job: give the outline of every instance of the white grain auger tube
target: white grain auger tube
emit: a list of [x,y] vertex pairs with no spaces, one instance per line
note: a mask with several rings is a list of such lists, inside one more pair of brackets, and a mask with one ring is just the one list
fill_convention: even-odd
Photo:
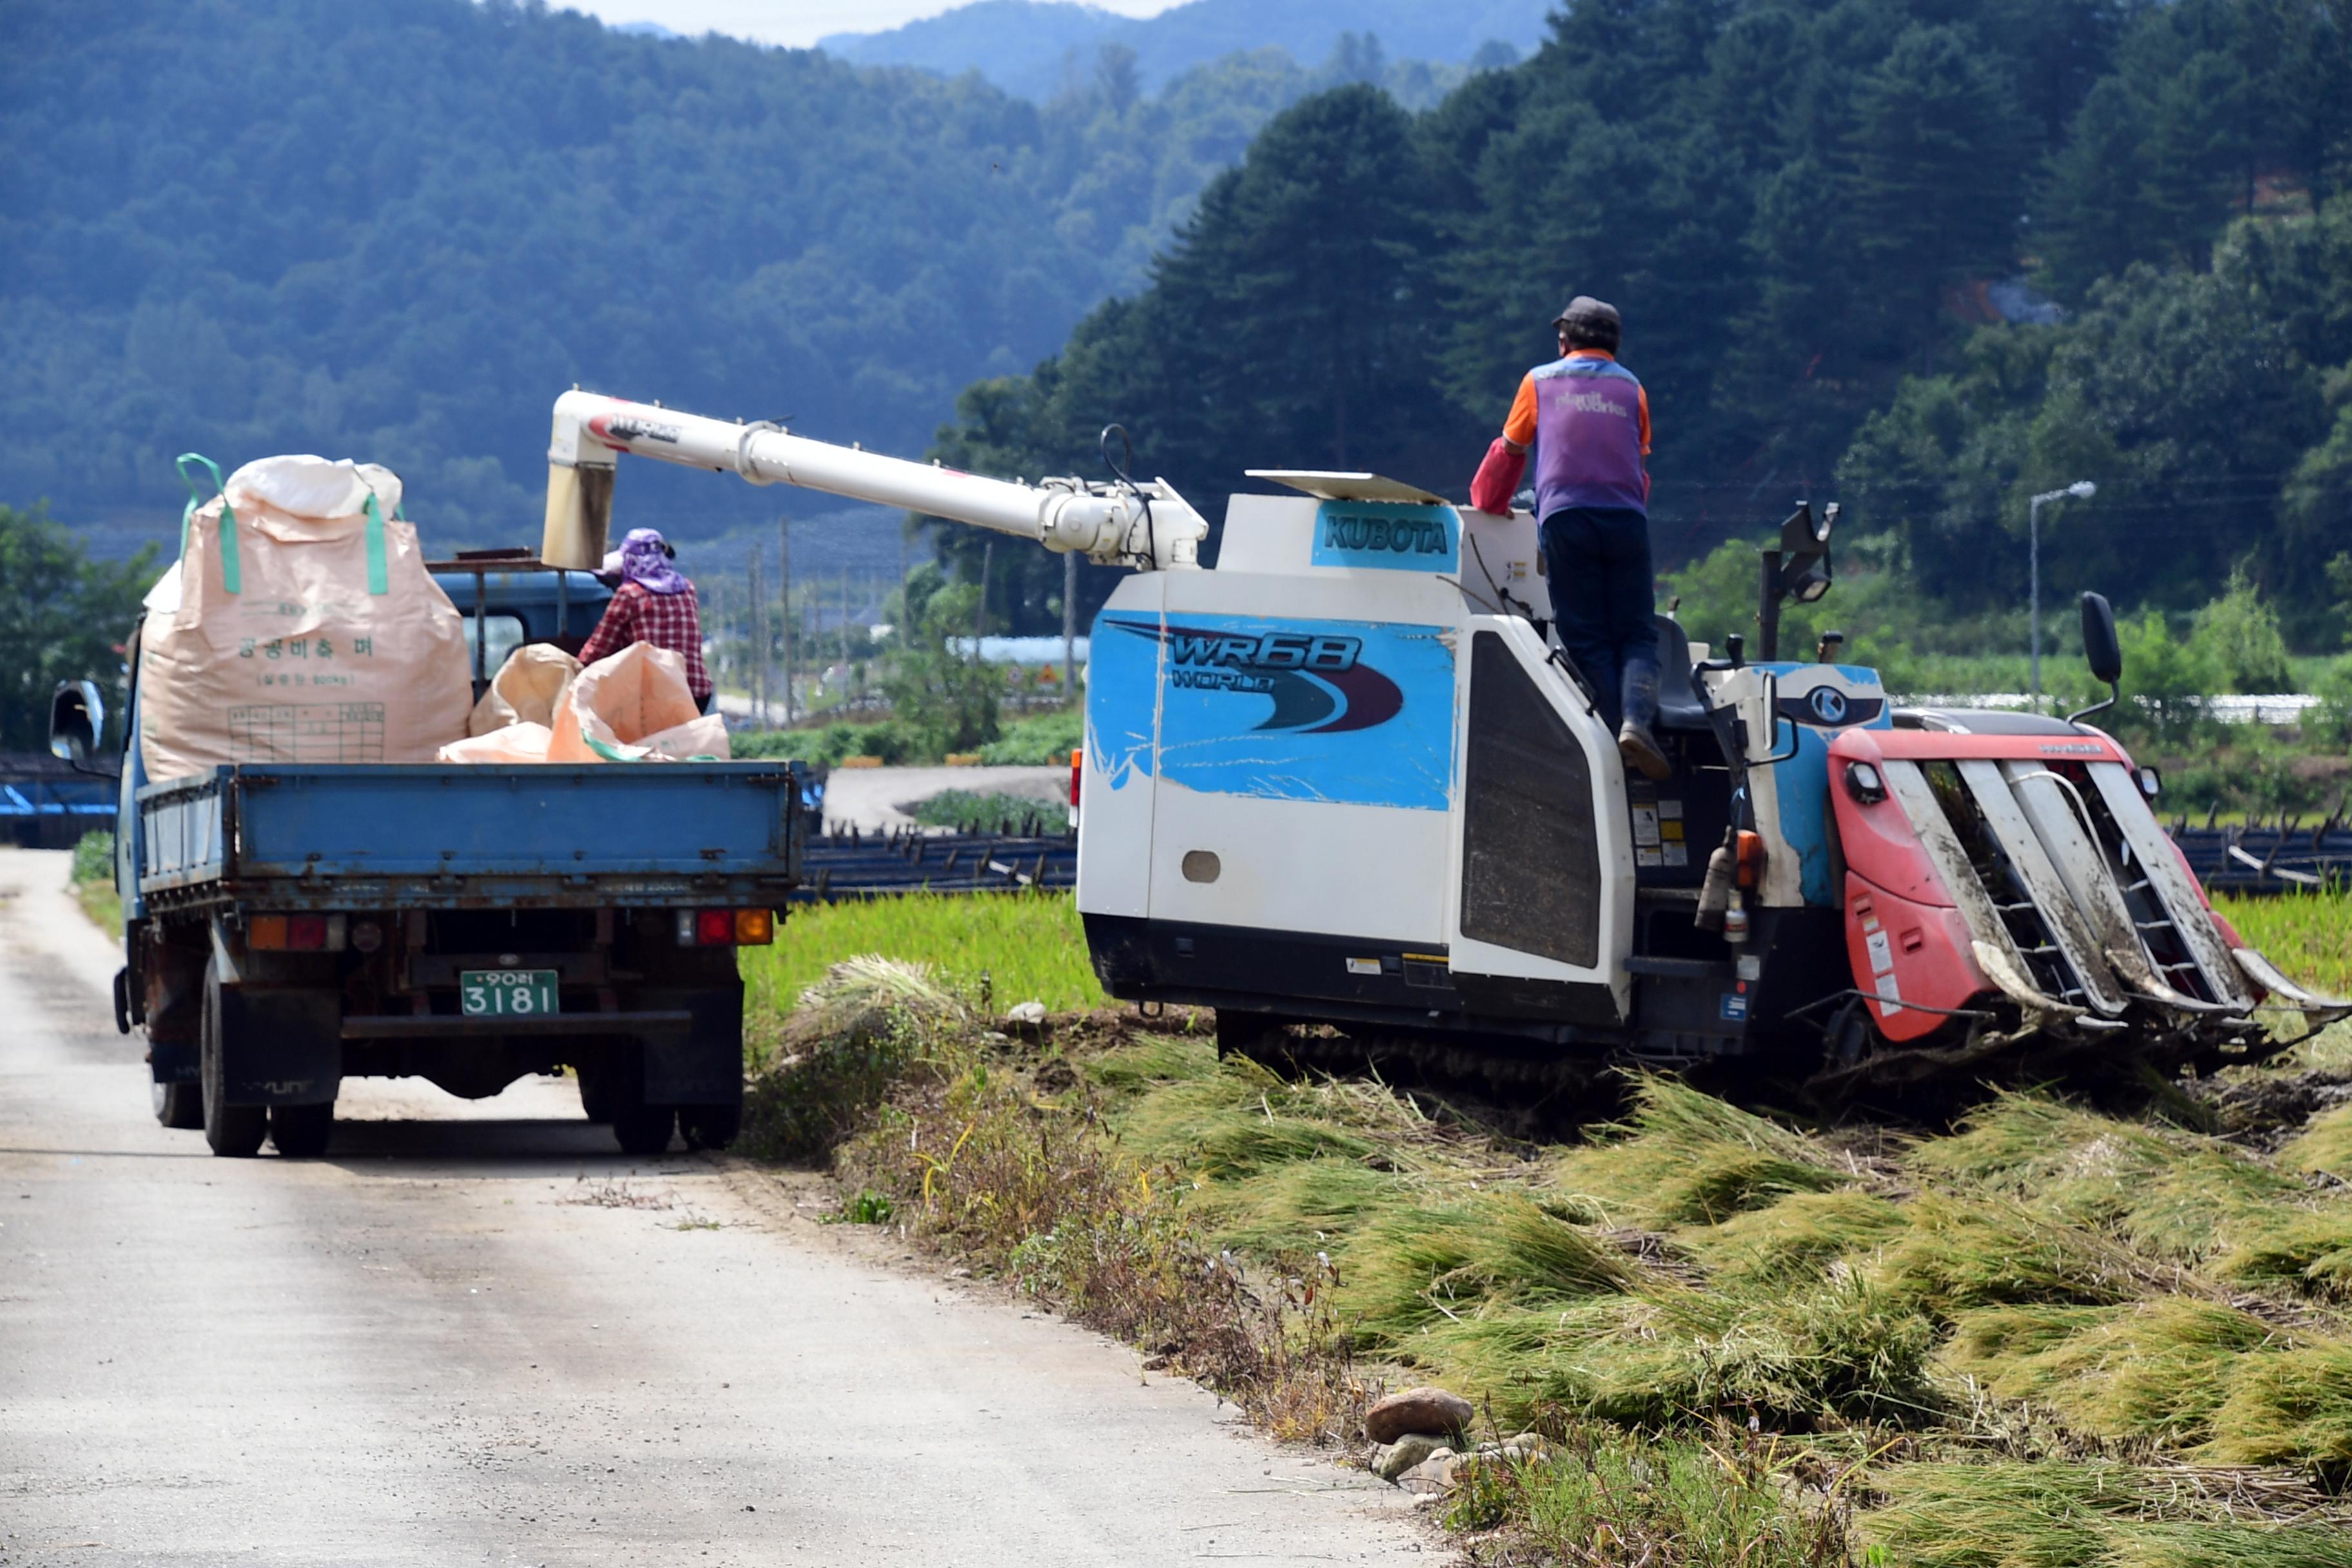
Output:
[[608,546],[616,460],[621,453],[736,475],[754,484],[782,483],[950,520],[1040,542],[1056,552],[1080,552],[1099,563],[1155,570],[1192,569],[1209,529],[1203,519],[1163,481],[1098,484],[1074,479],[1045,479],[1034,485],[987,478],[791,435],[772,423],[736,424],[575,390],[559,396],[554,406],[542,558],[551,563],[594,570]]

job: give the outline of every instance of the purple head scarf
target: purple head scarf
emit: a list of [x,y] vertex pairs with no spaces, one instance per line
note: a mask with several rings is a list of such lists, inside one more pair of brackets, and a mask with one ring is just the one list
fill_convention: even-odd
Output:
[[627,580],[635,582],[654,593],[667,595],[683,593],[688,585],[687,580],[669,563],[661,532],[649,529],[636,529],[626,534],[619,553],[621,573]]

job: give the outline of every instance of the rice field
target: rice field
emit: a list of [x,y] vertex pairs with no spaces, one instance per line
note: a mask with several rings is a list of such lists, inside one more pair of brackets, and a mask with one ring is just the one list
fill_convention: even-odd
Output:
[[746,1016],[782,1016],[837,962],[867,954],[931,965],[977,999],[983,985],[995,1013],[1033,999],[1057,1012],[1099,1007],[1106,1000],[1093,973],[1071,894],[992,893],[950,895],[929,894],[795,907],[780,928],[772,947],[740,950],[740,968],[747,985]]

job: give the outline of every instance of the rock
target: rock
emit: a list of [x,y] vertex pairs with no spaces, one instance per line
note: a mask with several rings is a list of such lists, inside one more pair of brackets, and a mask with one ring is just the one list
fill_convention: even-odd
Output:
[[1445,1437],[1431,1434],[1409,1433],[1376,1449],[1371,1461],[1372,1471],[1381,1479],[1393,1482],[1400,1476],[1429,1458],[1433,1452],[1445,1449]]
[[1441,1492],[1451,1489],[1457,1482],[1466,1461],[1465,1458],[1445,1448],[1401,1474],[1399,1484],[1408,1490],[1419,1492]]
[[1443,1478],[1445,1465],[1452,1461],[1427,1460],[1404,1472],[1397,1479],[1397,1484],[1408,1491],[1424,1494],[1439,1494],[1445,1489]]
[[1469,1401],[1441,1388],[1423,1386],[1391,1394],[1371,1405],[1363,1422],[1366,1436],[1375,1443],[1388,1444],[1409,1433],[1454,1433],[1467,1429],[1475,1414]]
[[1012,1007],[1005,1016],[1005,1021],[1011,1025],[1032,1026],[1043,1024],[1047,1016],[1047,1010],[1042,1001],[1032,1000],[1023,1002]]

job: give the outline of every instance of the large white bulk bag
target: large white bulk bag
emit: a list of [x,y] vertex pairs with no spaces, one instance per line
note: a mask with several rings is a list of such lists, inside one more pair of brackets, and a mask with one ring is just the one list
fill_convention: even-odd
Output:
[[473,697],[462,616],[428,572],[414,526],[395,516],[402,484],[387,468],[302,455],[247,463],[221,485],[216,466],[194,454],[180,459],[209,469],[218,494],[202,504],[194,482],[184,522],[175,604],[159,584],[142,632],[139,674],[140,740],[149,779],[180,777],[229,763],[427,763],[444,743],[465,737]]

